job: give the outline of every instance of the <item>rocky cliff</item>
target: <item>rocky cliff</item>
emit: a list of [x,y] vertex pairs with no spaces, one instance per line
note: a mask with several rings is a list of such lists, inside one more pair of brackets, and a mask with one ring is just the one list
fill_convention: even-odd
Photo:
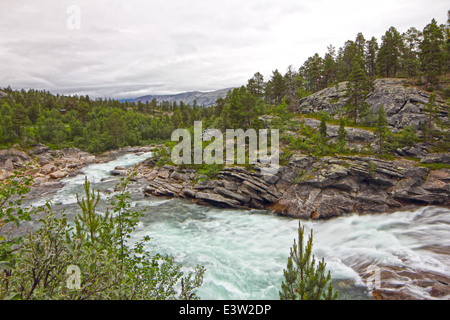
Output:
[[138,172],[149,180],[148,185],[144,190],[145,194],[161,196],[173,196],[191,199],[198,203],[224,207],[266,209],[287,216],[308,219],[325,219],[351,213],[380,213],[396,211],[409,206],[436,205],[450,207],[450,169],[445,169],[432,171],[427,168],[419,166],[413,161],[401,159],[393,161],[386,161],[370,157],[329,157],[317,158],[307,155],[293,155],[287,165],[281,167],[277,174],[270,176],[262,175],[258,169],[252,170],[238,166],[225,167],[214,179],[207,179],[198,175],[196,170],[172,166],[154,167],[154,159],[138,166]]
[[[378,213],[396,211],[409,206],[437,205],[450,207],[450,170],[446,165],[450,165],[450,153],[434,154],[427,143],[418,143],[395,151],[396,160],[388,161],[373,157],[351,156],[318,157],[302,154],[294,154],[286,165],[280,167],[278,173],[270,177],[263,176],[257,168],[253,170],[237,166],[227,166],[213,179],[207,179],[198,175],[197,171],[192,169],[182,169],[174,166],[154,167],[154,159],[140,167],[141,173],[150,181],[144,192],[148,194],[189,198],[198,203],[227,207],[267,209],[280,214],[301,218],[324,219],[351,213]],[[430,93],[410,85],[405,79],[377,79],[372,90],[365,101],[375,113],[382,103],[386,112],[386,117],[392,131],[399,131],[409,125],[419,129],[426,120],[425,107],[429,100]],[[301,99],[297,109],[302,114],[326,112],[337,118],[347,102],[345,95],[346,83],[342,83]],[[354,146],[376,148],[377,142],[373,130],[347,127],[347,143],[350,147]],[[448,106],[438,97],[436,101],[439,111],[436,117],[448,121]],[[315,129],[319,127],[320,121],[305,117],[294,117],[298,122]],[[330,139],[336,139],[339,125],[328,124],[327,134]],[[423,164],[440,163],[444,169],[432,171]],[[267,114],[263,120],[269,122],[275,117]],[[404,157],[412,157],[419,161],[408,160]]]
[[[366,102],[371,110],[376,113],[381,105],[385,107],[387,121],[394,132],[410,125],[418,129],[420,129],[426,118],[424,111],[425,106],[428,102],[430,93],[419,88],[410,85],[406,79],[388,79],[375,79],[373,89],[366,98]],[[328,88],[301,99],[298,104],[297,110],[302,113],[311,113],[326,112],[337,118],[339,117],[339,112],[343,109],[347,102],[345,95],[347,83],[345,82]],[[436,103],[439,110],[437,117],[443,120],[448,118],[448,108],[443,100],[437,97]]]

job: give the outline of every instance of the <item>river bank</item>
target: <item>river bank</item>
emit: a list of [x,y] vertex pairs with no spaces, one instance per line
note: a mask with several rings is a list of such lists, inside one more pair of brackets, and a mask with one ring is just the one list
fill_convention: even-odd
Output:
[[[133,186],[133,206],[146,209],[146,214],[135,236],[137,240],[146,234],[153,238],[150,250],[172,254],[184,264],[193,266],[197,263],[205,264],[208,271],[201,297],[209,299],[277,299],[277,292],[289,250],[298,225],[297,220],[288,215],[276,214],[268,208],[233,207],[223,202],[212,201],[216,193],[226,199],[225,190],[246,195],[242,190],[248,190],[262,199],[278,196],[273,189],[265,194],[255,188],[263,188],[267,184],[273,188],[285,183],[291,187],[302,187],[315,186],[325,193],[327,187],[333,188],[345,181],[349,184],[357,175],[352,171],[359,159],[339,159],[353,164],[335,163],[338,159],[322,159],[311,164],[309,158],[294,157],[289,170],[285,168],[280,170],[278,179],[260,180],[257,172],[238,167],[230,167],[213,179],[198,179],[195,171],[167,166],[160,168],[154,166],[154,158],[148,159],[141,149],[129,148],[94,157],[96,159],[63,178],[50,180],[53,189],[45,182],[34,187],[30,196],[31,200],[53,201],[56,210],[64,210],[69,213],[76,212],[76,193],[82,192],[82,184],[86,175],[93,183],[93,187],[100,190],[105,201],[119,177],[112,174],[115,168],[122,174],[130,169],[138,171],[136,182]],[[363,215],[344,213],[340,216],[318,217],[302,220],[307,229],[315,232],[314,254],[319,258],[324,257],[333,275],[334,286],[339,289],[344,299],[446,299],[450,296],[449,247],[449,210],[423,204],[413,205],[409,211],[405,205],[391,214],[383,213]],[[404,179],[419,179],[419,173],[426,173],[426,180],[437,178],[436,184],[443,186],[435,174],[425,168],[395,164],[400,176],[389,178],[395,185]],[[177,186],[184,185],[211,195],[201,198],[171,194]],[[373,274],[369,272],[371,266],[379,267],[380,287],[370,293],[366,287]],[[385,175],[382,171],[390,169],[394,173],[394,164],[377,163],[378,171],[371,175],[371,181],[378,181]],[[312,167],[302,174],[307,181],[298,180],[288,183],[288,176],[307,164]],[[159,188],[158,197],[148,191],[160,180],[166,183]],[[345,176],[341,172],[338,165],[349,171]],[[189,179],[182,181],[180,174],[186,174]],[[343,189],[338,189],[344,194],[351,194]],[[385,187],[379,188],[386,192],[389,188]]]
[[0,150],[0,181],[4,180],[10,176],[15,170],[25,168],[27,169],[27,174],[33,177],[33,187],[46,188],[57,188],[62,186],[61,179],[76,176],[80,170],[88,165],[99,163],[105,163],[111,161],[117,156],[128,153],[143,153],[150,152],[155,148],[153,145],[136,147],[126,147],[96,155],[91,154],[76,148],[68,148],[60,150],[53,150],[47,146],[42,144],[35,144],[30,149],[25,150],[17,146],[4,150]]
[[301,219],[327,219],[353,213],[366,214],[386,213],[432,205],[449,208],[450,204],[450,169],[433,170],[419,165],[416,161],[400,158],[390,162],[372,157],[349,156],[323,157],[319,158],[308,155],[299,154],[291,157],[288,164],[280,167],[277,173],[269,176],[262,174],[259,167],[249,168],[242,166],[226,166],[212,178],[200,175],[195,169],[188,169],[178,166],[166,165],[162,167],[155,166],[156,159],[150,159],[137,167],[138,173],[149,181],[147,187],[143,190],[146,194],[160,196],[172,196],[190,199],[196,203],[228,208],[269,210],[278,214]]

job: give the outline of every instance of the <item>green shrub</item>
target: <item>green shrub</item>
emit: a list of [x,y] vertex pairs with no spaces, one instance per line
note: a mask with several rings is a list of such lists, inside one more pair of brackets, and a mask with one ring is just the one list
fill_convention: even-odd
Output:
[[[85,198],[77,200],[81,211],[71,225],[64,214],[56,215],[48,204],[39,230],[24,237],[21,242],[22,247],[13,253],[9,266],[4,267],[0,281],[0,299],[67,299],[71,300],[88,299],[126,300],[161,299],[198,299],[195,290],[203,283],[204,268],[199,266],[195,270],[186,275],[181,271],[182,266],[176,263],[172,256],[149,253],[144,247],[150,238],[147,237],[133,244],[129,243],[131,234],[135,229],[142,212],[132,210],[129,200],[130,196],[127,188],[129,177],[123,179],[117,187],[120,192],[113,197],[110,207],[104,215],[98,214],[95,209],[99,199],[86,181],[84,186]],[[70,274],[71,270],[78,270],[79,274]]]

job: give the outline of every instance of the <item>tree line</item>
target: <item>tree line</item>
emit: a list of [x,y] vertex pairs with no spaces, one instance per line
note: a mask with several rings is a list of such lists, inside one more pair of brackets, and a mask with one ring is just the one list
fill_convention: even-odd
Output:
[[450,43],[449,30],[446,25],[439,25],[434,18],[432,21],[421,30],[413,27],[402,33],[394,27],[390,27],[381,38],[381,42],[373,36],[368,41],[361,32],[357,34],[355,39],[346,41],[344,45],[338,49],[331,43],[327,48],[327,52],[322,56],[316,53],[305,61],[297,71],[291,64],[284,75],[277,69],[273,71],[269,80],[265,81],[263,75],[258,72],[248,81],[247,86],[248,90],[257,97],[263,97],[267,103],[280,104],[285,98],[293,103],[307,95],[348,80],[357,72],[364,75],[367,79],[404,77],[405,78],[418,78],[419,85],[423,85],[430,90],[439,85],[439,77],[450,72]]
[[[344,111],[347,117],[355,123],[361,119],[372,119],[366,124],[375,125],[377,115],[372,115],[363,101],[372,88],[375,77],[412,77],[428,88],[439,87],[439,80],[449,72],[450,50],[449,29],[433,20],[421,31],[412,27],[402,34],[393,26],[382,36],[381,43],[374,37],[367,41],[362,33],[358,33],[355,39],[346,41],[344,46],[338,49],[331,45],[323,57],[316,53],[307,59],[299,69],[289,66],[284,75],[277,70],[273,71],[271,77],[266,81],[261,73],[257,72],[242,86],[229,91],[225,98],[218,98],[215,105],[208,107],[199,106],[195,101],[192,106],[181,102],[158,102],[154,99],[146,102],[134,102],[100,98],[92,99],[88,96],[66,96],[38,90],[13,90],[9,87],[0,89],[0,147],[7,147],[15,143],[30,144],[38,142],[57,148],[73,146],[94,153],[122,147],[157,143],[169,140],[173,131],[178,128],[192,128],[194,121],[203,121],[204,128],[260,128],[264,125],[260,115],[274,115],[280,127],[289,120],[299,99],[322,89],[347,80],[346,94],[348,101]],[[448,97],[448,88],[442,92]]]
[[56,95],[44,90],[13,90],[8,87],[0,90],[0,146],[7,147],[16,143],[27,145],[35,143],[43,143],[55,148],[69,147],[73,146],[93,153],[97,153],[126,146],[134,146],[163,141],[170,139],[171,134],[176,128],[193,125],[193,121],[209,119],[214,110],[210,108],[204,108],[195,104],[191,106],[183,103],[173,103],[152,101],[144,103],[123,102],[113,99],[92,99],[88,96],[70,96]]

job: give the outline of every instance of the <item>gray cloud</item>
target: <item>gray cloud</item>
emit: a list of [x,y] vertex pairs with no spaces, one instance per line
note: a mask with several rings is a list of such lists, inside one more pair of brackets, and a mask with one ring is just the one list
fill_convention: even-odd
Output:
[[[429,1],[418,0],[384,1],[346,1],[252,0],[203,1],[197,0],[146,1],[140,0],[43,0],[39,1],[1,0],[0,8],[0,87],[44,89],[65,94],[88,94],[94,97],[128,98],[148,94],[174,93],[193,90],[212,90],[242,85],[257,71],[269,77],[272,70],[279,69],[283,73],[290,64],[298,67],[310,56],[317,52],[322,55],[330,43],[338,48],[361,32],[368,38],[375,36],[379,39],[390,26],[396,26],[401,32],[412,26],[423,28],[433,17],[443,24],[446,20],[447,1],[435,0],[431,6]],[[80,7],[80,30],[67,29],[67,9],[71,4]]]

